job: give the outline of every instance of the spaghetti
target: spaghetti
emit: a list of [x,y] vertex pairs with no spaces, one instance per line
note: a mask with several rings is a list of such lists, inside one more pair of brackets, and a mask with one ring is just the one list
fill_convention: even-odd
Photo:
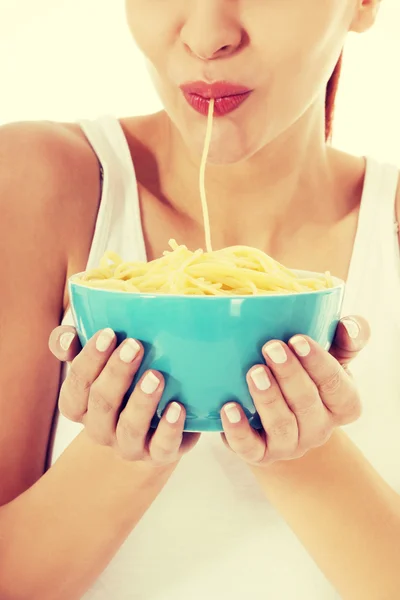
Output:
[[245,246],[235,246],[216,251],[212,251],[210,224],[205,187],[205,172],[212,134],[214,100],[211,98],[209,109],[205,141],[200,170],[200,194],[203,213],[206,248],[206,252],[200,249],[193,252],[183,245],[178,245],[174,239],[169,241],[170,250],[164,252],[162,257],[149,262],[125,262],[116,253],[109,251],[103,257],[98,268],[87,271],[80,277],[79,282],[85,285],[102,289],[117,290],[142,294],[147,293],[206,296],[256,295],[309,292],[333,287],[333,280],[329,273],[323,275],[304,278],[285,267],[260,250]]

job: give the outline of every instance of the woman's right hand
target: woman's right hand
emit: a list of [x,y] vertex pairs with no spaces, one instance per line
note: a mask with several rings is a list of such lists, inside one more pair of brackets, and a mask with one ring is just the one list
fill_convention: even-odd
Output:
[[97,332],[82,349],[75,328],[67,326],[59,326],[51,333],[49,341],[50,350],[61,361],[70,363],[69,371],[60,391],[59,406],[60,412],[67,418],[73,421],[82,423],[91,439],[101,445],[113,447],[122,458],[131,461],[147,461],[159,466],[176,462],[197,443],[200,433],[183,433],[186,412],[183,406],[174,402],[169,404],[156,430],[150,429],[150,424],[162,395],[164,388],[164,380],[162,375],[155,371],[146,371],[136,385],[126,405],[121,409],[122,403],[143,358],[143,346],[134,339],[127,339],[118,346],[115,333],[110,329]]

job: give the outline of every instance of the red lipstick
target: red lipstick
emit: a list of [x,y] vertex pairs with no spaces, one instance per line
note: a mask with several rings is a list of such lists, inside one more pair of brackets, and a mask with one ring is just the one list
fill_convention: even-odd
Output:
[[237,109],[250,95],[252,90],[246,87],[226,82],[216,82],[211,84],[200,81],[184,84],[180,86],[186,100],[196,111],[205,116],[208,114],[210,99],[215,99],[214,116],[223,116]]

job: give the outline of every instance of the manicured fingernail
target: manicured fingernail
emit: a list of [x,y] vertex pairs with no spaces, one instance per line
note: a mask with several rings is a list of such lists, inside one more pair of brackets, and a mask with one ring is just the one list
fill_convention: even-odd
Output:
[[360,328],[358,324],[355,320],[347,318],[345,318],[341,321],[344,326],[348,334],[351,339],[357,339],[359,335],[360,331]]
[[135,358],[138,354],[140,350],[140,345],[133,339],[130,338],[125,341],[120,350],[119,354],[121,361],[127,364],[131,363]]
[[181,406],[175,402],[172,402],[167,410],[166,419],[168,423],[173,424],[177,423],[180,417],[181,411]]
[[65,352],[68,351],[76,335],[72,332],[66,332],[61,335],[59,342],[61,347]]
[[152,372],[148,372],[143,379],[140,385],[140,389],[146,394],[150,395],[156,391],[160,383],[159,379]]
[[274,342],[270,344],[267,344],[264,348],[264,350],[268,356],[274,363],[279,364],[284,364],[287,360],[287,355],[285,350],[282,345],[278,342]]
[[96,349],[101,352],[104,352],[109,349],[110,346],[113,340],[114,340],[115,334],[112,329],[108,328],[104,329],[98,337],[96,341]]
[[230,423],[235,424],[239,423],[241,419],[241,415],[240,412],[235,404],[231,403],[232,404],[227,404],[224,408],[227,417]]
[[311,349],[310,345],[306,339],[304,337],[300,336],[294,336],[291,340],[291,344],[293,348],[297,355],[301,357],[305,357],[309,355],[311,351]]
[[267,373],[263,367],[258,367],[251,372],[251,377],[256,387],[260,391],[265,391],[271,387],[271,383],[269,377]]

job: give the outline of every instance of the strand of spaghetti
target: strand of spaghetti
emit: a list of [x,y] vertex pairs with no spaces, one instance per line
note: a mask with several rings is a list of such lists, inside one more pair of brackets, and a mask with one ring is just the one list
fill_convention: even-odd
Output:
[[205,142],[200,168],[200,195],[202,207],[205,236],[205,244],[207,252],[212,252],[211,233],[208,206],[206,197],[205,182],[205,172],[212,134],[214,106],[215,101],[212,97],[210,100],[209,107]]

